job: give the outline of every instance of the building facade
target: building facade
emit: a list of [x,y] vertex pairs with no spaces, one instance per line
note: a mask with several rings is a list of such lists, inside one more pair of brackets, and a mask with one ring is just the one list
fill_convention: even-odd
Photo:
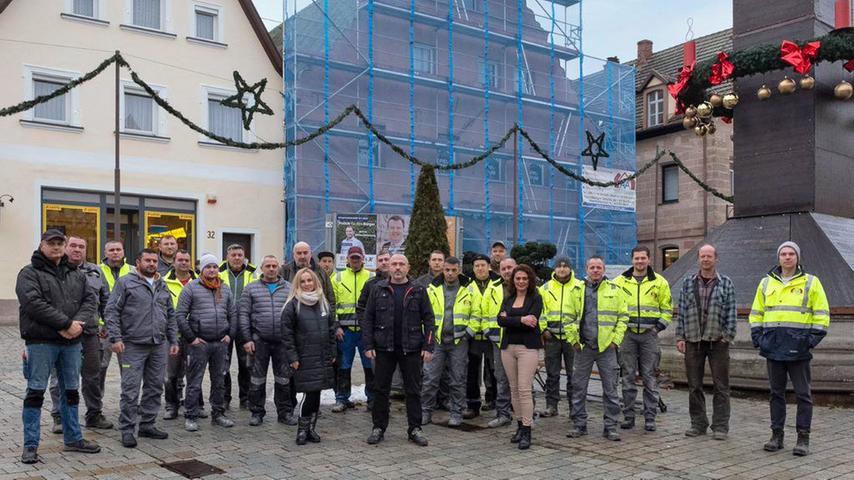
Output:
[[[278,89],[281,79],[281,59],[250,0],[0,0],[0,61],[5,66],[0,73],[0,105],[7,106],[48,93],[92,69],[117,50],[159,95],[197,124],[223,136],[242,141],[281,141],[282,112]],[[121,166],[120,234],[129,258],[142,248],[155,245],[162,234],[170,233],[197,259],[206,250],[221,256],[227,243],[244,243],[253,261],[264,254],[282,252],[282,216],[281,151],[245,150],[229,147],[194,132],[159,107],[131,80],[129,70],[121,69],[118,82]],[[0,209],[0,260],[9,267],[0,272],[0,310],[12,315],[17,268],[27,263],[42,231],[53,226],[88,240],[87,261],[100,262],[105,241],[114,237],[115,98],[117,87],[112,66],[97,77],[65,94],[26,112],[0,120],[0,192],[15,198]],[[243,129],[240,110],[224,107],[219,101],[237,92],[232,75],[235,69],[251,84],[265,77],[271,86],[262,97],[276,113],[272,116],[256,115],[249,131]]]
[[[676,103],[667,90],[667,83],[673,81],[683,64],[683,48],[681,44],[654,53],[652,41],[642,39],[638,44],[638,58],[629,63],[637,67],[636,112],[638,165],[644,164],[662,150],[673,151],[690,170],[712,187],[727,195],[732,194],[733,126],[716,118],[716,134],[700,137],[682,127],[683,115],[675,115]],[[704,238],[711,230],[725,222],[732,213],[731,204],[708,193],[677,167],[666,155],[658,165],[637,179],[637,243],[648,246],[652,252],[653,268],[660,270],[665,269]],[[732,47],[732,31],[729,29],[696,39],[697,59],[709,58]],[[732,82],[724,82],[714,91],[723,94],[733,91]]]

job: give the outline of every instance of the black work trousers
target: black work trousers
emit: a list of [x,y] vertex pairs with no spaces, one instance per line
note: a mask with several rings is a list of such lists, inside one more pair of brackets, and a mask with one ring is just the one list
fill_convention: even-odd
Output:
[[392,378],[396,367],[399,366],[403,378],[408,424],[408,432],[421,426],[422,357],[420,352],[404,353],[400,348],[393,351],[385,351],[375,350],[376,354],[374,365],[375,398],[372,413],[373,427],[386,431],[389,421],[389,400]]
[[767,366],[770,389],[770,403],[771,425],[772,430],[783,430],[786,417],[786,392],[787,380],[791,380],[797,401],[796,425],[797,431],[806,433],[810,431],[813,407],[810,384],[811,380],[810,360],[788,361],[778,361],[767,359]]

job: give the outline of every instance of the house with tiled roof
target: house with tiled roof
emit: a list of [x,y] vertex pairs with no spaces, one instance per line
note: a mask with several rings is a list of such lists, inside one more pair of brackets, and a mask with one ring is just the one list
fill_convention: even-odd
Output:
[[[639,166],[654,158],[659,150],[673,151],[693,173],[716,189],[726,194],[732,193],[732,125],[716,120],[716,134],[701,137],[682,127],[683,116],[676,113],[676,103],[667,90],[667,83],[675,81],[683,65],[683,44],[677,45],[655,52],[651,40],[640,40],[637,45],[637,58],[627,63],[636,67],[636,116],[637,162]],[[648,246],[652,252],[653,268],[663,270],[704,238],[709,231],[724,222],[731,211],[731,205],[704,191],[683,172],[666,155],[656,167],[637,179],[637,235],[638,243]],[[732,48],[732,29],[728,29],[695,39],[697,59],[705,59]],[[711,93],[725,94],[733,91],[733,83],[729,81],[714,88]]]

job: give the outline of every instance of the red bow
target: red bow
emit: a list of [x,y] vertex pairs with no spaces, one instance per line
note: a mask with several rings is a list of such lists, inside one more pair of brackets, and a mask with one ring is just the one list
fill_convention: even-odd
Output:
[[723,52],[719,52],[717,56],[718,58],[718,62],[711,66],[711,74],[709,79],[710,85],[718,85],[730,78],[734,71],[734,64],[728,60],[729,57],[727,53]]
[[721,119],[722,122],[727,124],[731,124],[732,122],[732,117],[726,116],[722,116]]
[[681,100],[678,98],[680,93],[684,90],[692,75],[695,65],[693,62],[692,64],[683,66],[678,76],[677,82],[673,83],[669,83],[667,87],[669,92],[674,99],[676,99],[677,103],[675,114],[680,114],[684,112],[685,107]]
[[854,59],[852,59],[845,63],[843,66],[844,69],[850,72],[854,72]]
[[807,74],[812,67],[812,62],[817,56],[820,46],[820,41],[806,43],[802,48],[790,41],[783,41],[781,47],[781,60],[793,66],[796,72],[802,75]]

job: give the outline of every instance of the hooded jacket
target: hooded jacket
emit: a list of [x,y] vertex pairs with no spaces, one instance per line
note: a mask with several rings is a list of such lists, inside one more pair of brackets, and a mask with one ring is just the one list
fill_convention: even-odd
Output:
[[170,290],[158,273],[152,285],[136,271],[118,279],[111,293],[106,309],[105,319],[111,344],[120,342],[149,345],[158,345],[168,341],[169,345],[177,345],[177,325]]
[[233,300],[228,286],[222,283],[220,289],[220,298],[216,300],[216,292],[207,288],[201,284],[201,279],[197,278],[186,285],[180,294],[176,314],[181,334],[187,343],[191,343],[198,337],[207,342],[219,341],[227,335],[233,340],[237,333],[238,318],[236,304]]
[[69,263],[67,256],[63,255],[58,265],[52,263],[38,250],[31,256],[31,264],[24,267],[18,274],[16,285],[16,293],[19,303],[19,317],[21,338],[28,344],[35,343],[47,343],[70,344],[81,341],[79,337],[69,340],[62,337],[59,332],[70,327],[74,321],[90,322],[96,311],[96,294],[87,284],[86,277],[82,271]]

